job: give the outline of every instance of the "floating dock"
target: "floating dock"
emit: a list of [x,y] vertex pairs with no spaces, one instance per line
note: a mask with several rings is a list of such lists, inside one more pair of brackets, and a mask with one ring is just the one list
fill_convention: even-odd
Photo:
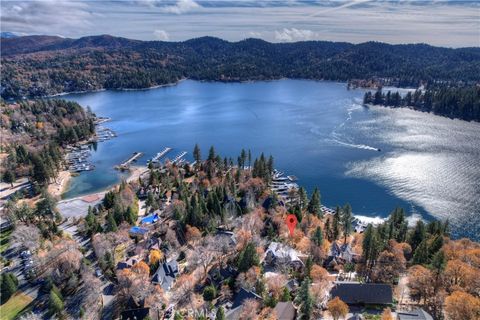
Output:
[[116,169],[123,170],[128,170],[131,164],[132,163],[136,161],[145,154],[141,152],[134,152],[131,157],[121,164],[120,165],[115,167]]
[[185,151],[183,151],[181,152],[175,156],[171,162],[174,164],[181,162],[182,158],[188,153]]
[[160,159],[166,155],[166,154],[172,150],[172,148],[168,147],[165,148],[154,156],[150,161],[151,162],[156,163],[160,162]]

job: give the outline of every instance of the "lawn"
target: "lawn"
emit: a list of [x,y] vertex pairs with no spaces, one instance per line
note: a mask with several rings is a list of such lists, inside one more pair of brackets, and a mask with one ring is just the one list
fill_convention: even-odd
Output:
[[32,302],[32,298],[22,293],[18,293],[12,297],[4,304],[0,306],[0,320],[12,320],[23,310]]
[[9,229],[5,231],[2,231],[0,234],[0,254],[1,254],[8,248],[9,244],[9,239],[13,229]]

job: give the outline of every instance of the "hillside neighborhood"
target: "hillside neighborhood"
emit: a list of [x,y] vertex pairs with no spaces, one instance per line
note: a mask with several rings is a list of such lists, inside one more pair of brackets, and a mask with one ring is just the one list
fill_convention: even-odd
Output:
[[[200,148],[195,145],[194,154],[195,162],[172,163],[168,160],[149,164],[138,176],[100,194],[59,202],[47,193],[38,201],[10,200],[3,203],[2,233],[9,232],[7,249],[2,252],[2,304],[5,294],[27,296],[30,302],[22,312],[24,319],[56,318],[69,319],[380,319],[474,319],[478,313],[479,244],[465,239],[455,241],[448,239],[448,223],[419,221],[410,228],[403,211],[397,207],[383,223],[365,224],[355,218],[349,204],[331,210],[321,205],[321,195],[317,188],[309,198],[304,188],[298,186],[294,178],[274,169],[273,157],[252,158],[249,151],[243,150],[236,161],[219,156],[211,146],[206,160],[202,158]],[[285,220],[286,214],[294,214],[299,221],[293,233],[289,233]],[[4,292],[4,284],[13,281],[13,293]],[[2,190],[12,188],[2,183]]]

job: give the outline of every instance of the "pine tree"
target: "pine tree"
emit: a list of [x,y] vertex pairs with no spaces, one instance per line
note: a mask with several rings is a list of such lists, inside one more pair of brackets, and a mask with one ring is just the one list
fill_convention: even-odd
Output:
[[307,210],[312,214],[316,215],[320,218],[324,217],[323,216],[321,208],[321,205],[320,198],[321,200],[320,193],[317,187],[316,187],[309,202]]
[[351,233],[352,229],[352,225],[353,219],[351,206],[347,203],[344,207],[342,211],[342,216],[341,221],[344,237],[344,242],[346,243],[347,238]]
[[413,251],[415,251],[415,250],[420,243],[423,242],[426,236],[426,231],[424,222],[422,220],[418,220],[420,221],[417,221],[416,225],[410,236],[409,240],[409,244],[411,245]]
[[305,188],[301,187],[300,187],[298,192],[299,202],[301,209],[304,209],[305,207],[308,203],[308,196],[306,191]]
[[438,235],[434,237],[433,241],[431,241],[430,245],[428,249],[428,250],[430,257],[432,257],[442,248],[443,244],[443,236],[439,235]]
[[290,292],[287,287],[284,287],[280,298],[280,301],[285,302],[291,301],[291,297]]
[[305,278],[310,278],[311,276],[311,271],[313,264],[313,262],[311,256],[308,256],[308,257],[305,264],[305,269],[304,274]]
[[381,243],[377,232],[370,223],[364,232],[364,236],[362,244],[362,256],[365,266],[367,274],[369,274],[381,250]]
[[427,240],[424,240],[419,244],[414,252],[413,259],[413,264],[427,264],[429,260],[429,256]]
[[57,315],[61,314],[64,309],[64,304],[61,298],[52,290],[50,293],[49,300],[49,310],[52,315]]
[[254,244],[250,242],[245,247],[239,254],[238,259],[238,271],[241,272],[245,272],[253,266],[258,265],[259,263],[259,258]]
[[9,170],[7,170],[3,175],[3,180],[5,183],[9,183],[13,188],[13,184],[15,181],[15,175],[13,171]]
[[317,227],[315,231],[312,239],[314,243],[318,246],[322,246],[323,244],[323,233],[321,228],[319,227]]
[[212,162],[215,161],[216,156],[215,149],[212,145],[209,150],[209,153],[208,160]]
[[335,214],[333,216],[332,226],[332,230],[333,240],[337,240],[340,234],[340,226],[341,214],[341,210],[339,206],[336,206]]
[[17,291],[18,283],[18,281],[14,274],[8,272],[1,275],[0,276],[1,277],[0,286],[1,286],[0,291],[1,295],[0,296],[0,303],[4,303],[9,300],[12,295]]
[[116,222],[112,213],[109,213],[107,216],[107,222],[106,231],[109,232],[116,232],[118,229]]
[[225,320],[225,314],[224,310],[222,306],[220,306],[217,310],[215,320]]
[[311,314],[313,309],[313,299],[310,292],[310,280],[309,278],[305,278],[302,283],[300,287],[299,292],[296,299],[297,304],[300,304],[300,315],[301,313],[300,319],[304,320],[308,320],[311,318]]
[[433,257],[432,259],[431,266],[432,270],[437,274],[440,274],[445,270],[446,266],[446,259],[443,249],[442,251],[438,251]]
[[194,149],[193,154],[195,161],[199,164],[201,160],[201,151],[199,146],[197,145],[199,144],[195,144],[195,145]]

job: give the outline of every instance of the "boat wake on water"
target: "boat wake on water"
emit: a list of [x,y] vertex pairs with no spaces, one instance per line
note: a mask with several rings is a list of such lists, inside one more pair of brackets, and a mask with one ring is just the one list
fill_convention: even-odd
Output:
[[351,141],[344,141],[347,137],[339,132],[344,129],[346,124],[352,119],[352,115],[353,111],[362,109],[361,105],[354,103],[351,107],[347,109],[347,117],[344,122],[335,127],[331,134],[332,139],[327,139],[333,142],[344,146],[349,147],[360,149],[380,152],[382,149],[378,148],[364,144],[358,144]]
[[354,148],[368,150],[380,152],[381,150],[380,148],[376,148],[368,145],[360,144],[346,143],[348,142],[341,141],[337,139],[332,139],[332,141],[341,145],[342,145]]

